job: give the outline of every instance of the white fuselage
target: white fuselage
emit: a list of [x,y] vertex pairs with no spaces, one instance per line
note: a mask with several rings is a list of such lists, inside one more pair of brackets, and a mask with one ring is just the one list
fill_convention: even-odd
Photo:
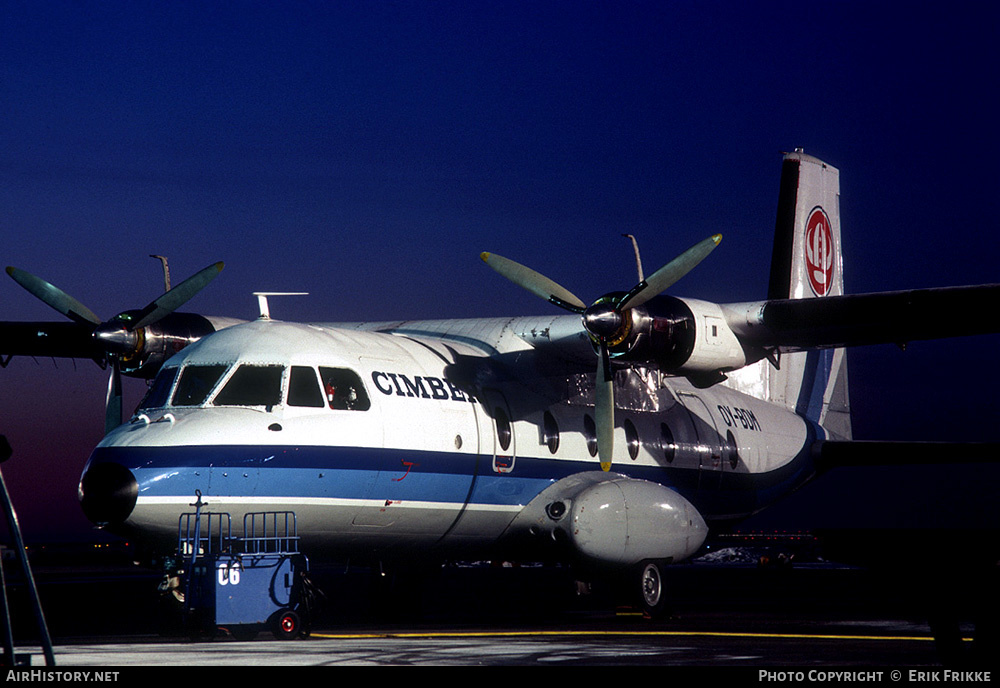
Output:
[[[509,527],[526,505],[556,481],[582,472],[599,470],[593,428],[593,353],[574,316],[557,318],[531,318],[341,326],[317,326],[261,320],[224,329],[185,349],[165,365],[160,377],[173,375],[173,387],[103,439],[87,466],[113,462],[126,467],[136,479],[137,499],[122,527],[132,532],[164,538],[175,538],[179,514],[190,511],[198,493],[208,510],[231,513],[236,528],[246,512],[294,511],[305,547],[345,556],[444,552],[487,553],[513,535]],[[721,385],[698,390],[685,379],[666,377],[654,369],[635,367],[616,372],[615,444],[612,471],[667,486],[685,496],[709,522],[745,517],[804,481],[812,472],[808,449],[823,429],[787,409]],[[243,367],[273,367],[279,396],[248,400],[234,378]],[[180,399],[179,387],[188,366],[209,370],[204,397]],[[568,344],[578,352],[579,359],[551,356],[532,336]]]

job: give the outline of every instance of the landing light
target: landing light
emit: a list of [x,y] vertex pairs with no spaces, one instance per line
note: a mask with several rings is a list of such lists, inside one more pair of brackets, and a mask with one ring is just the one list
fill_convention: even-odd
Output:
[[560,501],[557,501],[549,504],[546,510],[549,517],[553,520],[559,520],[566,514],[566,506],[564,502]]

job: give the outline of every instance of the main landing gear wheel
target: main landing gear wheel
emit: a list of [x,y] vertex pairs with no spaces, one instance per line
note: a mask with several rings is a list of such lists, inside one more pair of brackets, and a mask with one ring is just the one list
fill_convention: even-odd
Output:
[[303,630],[301,618],[294,610],[282,610],[276,617],[274,622],[273,633],[276,638],[280,640],[292,640],[298,638]]
[[640,604],[645,615],[653,619],[661,618],[665,614],[667,607],[667,598],[661,564],[654,561],[647,561],[640,566],[639,582]]

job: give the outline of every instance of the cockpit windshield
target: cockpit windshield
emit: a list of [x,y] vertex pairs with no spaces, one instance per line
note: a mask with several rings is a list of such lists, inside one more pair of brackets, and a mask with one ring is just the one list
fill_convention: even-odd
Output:
[[174,367],[163,368],[158,374],[138,407],[141,410],[156,408],[161,407],[166,405],[169,395],[171,389],[177,376],[178,368]]
[[257,365],[243,364],[236,370],[212,402],[215,406],[274,406],[281,403],[281,386],[284,369],[281,365]]
[[[164,407],[194,407],[209,403],[213,406],[254,406],[273,407],[283,404],[285,366],[275,364],[249,363],[239,364],[212,399],[212,394],[232,367],[231,363],[214,364],[191,364],[179,368],[174,366],[163,368],[151,384],[147,393],[137,408],[141,411]],[[340,410],[367,411],[372,404],[361,379],[353,370],[343,368],[300,366],[294,365],[289,367],[286,404],[290,407],[325,408]]]
[[188,365],[183,368],[175,391],[172,398],[172,405],[177,406],[196,406],[202,404],[229,366],[224,364],[216,365]]
[[315,369],[307,366],[292,366],[290,370],[288,395],[287,402],[289,406],[302,407],[323,408],[325,404],[324,397],[319,385]]

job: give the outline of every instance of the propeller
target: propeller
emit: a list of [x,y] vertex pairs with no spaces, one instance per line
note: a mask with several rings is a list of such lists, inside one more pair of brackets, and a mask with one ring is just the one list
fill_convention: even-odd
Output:
[[696,244],[638,283],[629,292],[607,294],[588,306],[571,292],[543,275],[525,266],[493,253],[484,252],[480,255],[484,262],[500,274],[521,287],[559,307],[582,316],[584,327],[597,347],[598,359],[595,383],[595,417],[599,462],[604,471],[610,470],[613,452],[614,410],[613,373],[610,362],[610,349],[625,340],[631,331],[630,309],[636,308],[669,288],[705,259],[721,241],[721,234],[716,234]]
[[141,333],[142,329],[164,318],[188,301],[216,277],[223,268],[223,262],[218,262],[207,267],[163,294],[140,310],[123,312],[104,322],[83,304],[57,287],[27,272],[14,267],[7,267],[7,272],[19,285],[51,307],[80,325],[90,328],[91,337],[103,354],[111,369],[106,402],[105,431],[108,432],[122,423],[121,359],[135,353],[141,345]]

